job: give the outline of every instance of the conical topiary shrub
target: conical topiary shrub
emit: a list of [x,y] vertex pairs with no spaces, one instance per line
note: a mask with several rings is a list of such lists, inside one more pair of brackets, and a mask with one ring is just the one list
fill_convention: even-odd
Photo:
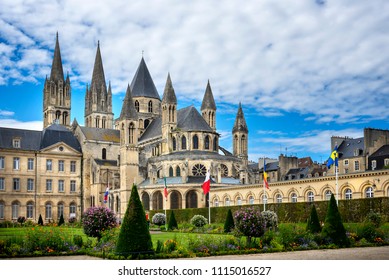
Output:
[[168,230],[178,229],[178,225],[173,211],[171,211],[168,222]]
[[131,194],[127,208],[122,223],[116,246],[116,253],[125,257],[132,256],[136,256],[143,253],[152,253],[153,247],[151,237],[148,227],[147,223],[144,209],[140,200],[136,185],[134,184],[132,188]]
[[320,233],[321,231],[321,227],[320,223],[316,209],[315,205],[313,204],[311,208],[311,210],[309,218],[308,218],[306,230],[312,233]]
[[341,218],[334,195],[332,194],[328,205],[328,209],[326,214],[325,223],[322,230],[322,235],[324,239],[327,239],[327,242],[335,244],[341,247],[347,247],[351,244],[346,234],[346,231],[343,225]]
[[228,209],[227,215],[226,218],[224,225],[224,232],[227,233],[232,231],[235,227],[235,226],[232,213],[231,209]]
[[58,226],[62,226],[60,225],[64,224],[64,218],[62,213],[60,216],[60,218],[58,224]]
[[40,213],[38,221],[38,225],[44,226],[43,225],[43,220],[41,215]]

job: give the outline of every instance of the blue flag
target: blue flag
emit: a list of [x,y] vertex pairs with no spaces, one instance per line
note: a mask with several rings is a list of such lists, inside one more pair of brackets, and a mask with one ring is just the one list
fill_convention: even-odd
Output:
[[330,168],[334,163],[337,168],[338,164],[338,146],[336,145],[329,158],[327,161],[327,168],[330,169]]

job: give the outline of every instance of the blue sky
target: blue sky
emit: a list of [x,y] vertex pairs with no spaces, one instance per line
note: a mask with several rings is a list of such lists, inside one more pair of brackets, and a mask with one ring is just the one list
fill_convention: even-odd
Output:
[[389,0],[340,0],[336,1],[314,0],[288,1],[274,0],[252,1],[195,1],[190,5],[185,1],[108,1],[57,1],[1,0],[0,25],[0,126],[42,130],[42,91],[45,78],[50,72],[56,33],[58,31],[64,70],[69,73],[72,87],[72,118],[83,124],[84,96],[86,85],[91,79],[97,42],[100,41],[106,79],[112,83],[114,115],[118,118],[127,84],[131,82],[143,54],[158,91],[162,95],[167,73],[170,72],[180,108],[193,104],[198,110],[209,78],[217,106],[217,129],[222,136],[221,145],[231,151],[231,132],[239,101],[242,105],[249,129],[249,158],[255,162],[263,156],[277,158],[281,152],[300,157],[311,156],[314,161],[324,162],[330,155],[330,136],[362,137],[364,127],[388,129],[389,79]]

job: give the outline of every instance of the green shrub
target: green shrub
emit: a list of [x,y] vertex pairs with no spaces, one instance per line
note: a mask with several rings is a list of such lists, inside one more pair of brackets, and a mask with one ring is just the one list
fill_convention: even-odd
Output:
[[39,225],[43,226],[43,219],[40,213],[39,217],[38,222]]
[[372,223],[377,229],[382,223],[382,218],[380,214],[372,211],[370,211],[366,217],[365,222],[370,223]]
[[195,217],[194,215],[190,221],[191,224],[198,228],[201,227],[202,227],[207,224],[208,221],[204,216],[200,215],[195,215]]
[[237,230],[241,232],[243,235],[247,237],[247,242],[250,242],[252,237],[260,237],[264,234],[265,230],[265,221],[263,217],[260,212],[259,208],[253,207],[249,207],[247,208],[242,208],[234,213],[235,225]]
[[224,225],[224,232],[227,233],[232,231],[235,227],[235,225],[231,209],[228,209],[227,215],[226,218]]
[[178,229],[178,225],[173,211],[171,211],[170,216],[168,222],[168,230]]
[[153,246],[150,233],[148,227],[143,206],[140,200],[137,188],[135,183],[132,188],[131,194],[121,227],[116,246],[116,253],[125,257],[133,257],[140,254],[153,252]]
[[75,245],[77,245],[80,249],[83,245],[83,240],[82,236],[78,235],[74,235],[73,237],[73,241]]
[[113,211],[106,207],[101,206],[97,207],[92,207],[87,209],[83,214],[82,222],[83,224],[84,233],[88,236],[92,237],[96,237],[100,239],[103,231],[117,226],[116,217]]
[[311,212],[307,222],[307,225],[306,230],[312,233],[317,233],[321,232],[321,227],[319,219],[317,213],[315,205],[313,204],[311,208]]
[[332,243],[340,247],[349,247],[350,242],[346,234],[346,231],[343,225],[341,218],[334,195],[333,193],[330,200],[328,204],[328,208],[323,229],[322,230],[322,234],[323,238],[327,240],[327,243]]
[[58,224],[58,226],[60,226],[64,224],[65,223],[64,220],[63,214],[61,214],[60,217]]

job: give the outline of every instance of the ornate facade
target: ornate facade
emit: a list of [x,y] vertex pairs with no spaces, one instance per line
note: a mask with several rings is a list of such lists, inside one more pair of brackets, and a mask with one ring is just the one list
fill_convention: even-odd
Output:
[[[0,221],[24,216],[37,221],[40,214],[46,220],[57,220],[60,214],[64,214],[65,220],[71,216],[80,217],[83,210],[91,206],[105,205],[115,211],[120,219],[125,213],[133,183],[137,184],[144,207],[152,210],[190,208],[269,203],[304,202],[328,199],[331,193],[339,194],[339,199],[366,198],[389,195],[389,170],[384,168],[389,165],[388,144],[388,131],[366,130],[364,139],[332,138],[332,149],[336,141],[339,146],[340,165],[338,182],[330,169],[321,164],[314,163],[308,158],[300,159],[282,154],[278,159],[267,159],[266,168],[270,189],[263,189],[263,160],[257,163],[249,162],[248,157],[249,132],[241,103],[239,104],[234,125],[231,130],[233,152],[229,152],[219,145],[219,134],[216,127],[217,109],[210,82],[206,84],[200,113],[194,106],[180,108],[170,74],[168,74],[161,99],[143,57],[131,82],[128,86],[119,116],[115,120],[112,111],[112,92],[110,82],[107,87],[100,47],[98,43],[90,86],[86,85],[84,127],[75,120],[69,124],[71,110],[70,105],[71,90],[69,76],[64,80],[59,44],[57,35],[51,74],[46,80],[43,93],[43,131],[34,131],[0,128]],[[211,192],[205,197],[201,187],[208,169],[211,175]],[[359,159],[363,168],[346,170],[346,165]],[[106,205],[103,201],[103,195],[108,186],[109,198]],[[168,188],[168,198],[164,199],[163,192],[165,182]],[[358,147],[352,157],[349,153],[353,146]]]

